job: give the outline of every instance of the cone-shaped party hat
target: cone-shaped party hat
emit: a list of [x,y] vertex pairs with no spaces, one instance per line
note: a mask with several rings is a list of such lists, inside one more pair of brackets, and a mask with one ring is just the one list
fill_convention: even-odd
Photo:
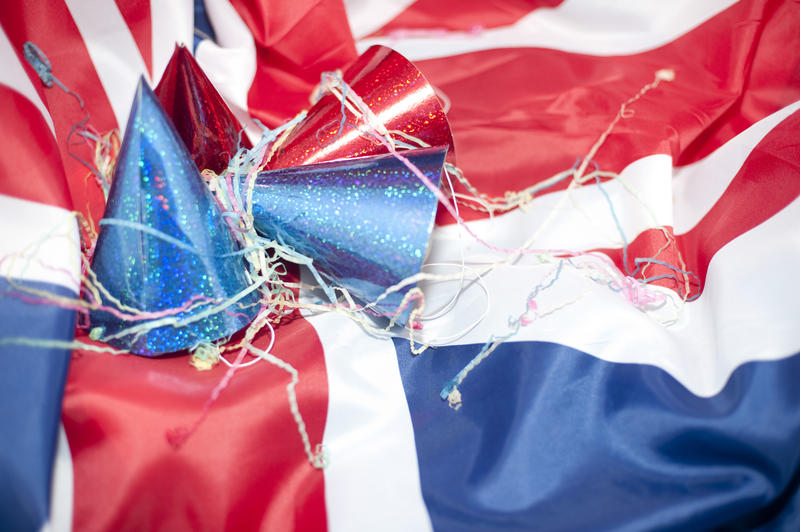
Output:
[[[347,69],[342,78],[389,130],[397,130],[424,141],[430,146],[448,146],[448,160],[452,160],[454,154],[452,137],[445,113],[432,87],[417,68],[399,53],[386,47],[377,45],[369,48]],[[381,154],[387,151],[384,146],[350,126],[341,126],[342,108],[341,101],[331,94],[327,94],[311,107],[305,119],[293,129],[269,160],[268,168],[277,169],[353,157]],[[357,123],[354,114],[345,108],[346,123]]]
[[[259,310],[257,292],[250,292],[225,309],[220,309],[221,303],[242,293],[248,286],[243,258],[215,201],[154,94],[142,78],[138,87],[121,147],[92,261],[92,268],[98,281],[111,297],[101,292],[102,305],[130,314],[128,307],[149,313],[132,322],[104,309],[90,312],[91,329],[102,331],[101,339],[113,346],[138,354],[150,356],[177,351],[230,335],[247,325]],[[191,322],[179,326],[165,325],[139,335],[133,334],[114,338],[121,330],[161,318],[166,314]],[[185,309],[176,315],[171,309]]]
[[[230,157],[234,155],[239,147],[241,126],[192,55],[184,46],[176,45],[174,52],[155,91],[165,111],[170,118],[199,170],[210,169],[218,174],[226,168]],[[246,135],[241,133],[241,146],[250,149],[251,145]]]
[[[389,287],[419,272],[426,254],[437,206],[437,198],[398,158],[388,154],[262,172],[257,177],[254,192],[253,216],[256,230],[264,236],[292,246],[297,251],[313,259],[313,264],[319,272],[328,277],[365,303],[373,302]],[[402,152],[435,186],[439,186],[447,148],[443,146]],[[375,313],[386,316],[394,315],[411,285],[391,294],[373,309]],[[399,315],[398,323],[405,323],[410,312],[410,306]]]

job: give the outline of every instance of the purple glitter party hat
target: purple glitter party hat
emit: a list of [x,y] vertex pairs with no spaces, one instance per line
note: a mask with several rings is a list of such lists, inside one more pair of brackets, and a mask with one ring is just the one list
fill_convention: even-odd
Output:
[[[437,198],[402,161],[390,154],[342,160],[263,172],[257,177],[253,197],[254,226],[260,234],[293,247],[298,252],[312,259],[316,269],[365,303],[372,303],[389,287],[419,272],[426,254],[437,207]],[[403,156],[416,166],[435,186],[439,186],[447,147],[434,147],[403,152]],[[370,309],[376,314],[387,317],[395,315],[405,295],[414,285],[410,285],[390,294]],[[411,311],[409,305],[398,313],[398,323],[405,324]]]
[[92,262],[92,269],[104,290],[99,291],[103,308],[89,313],[93,336],[111,345],[140,355],[151,356],[177,351],[229,336],[248,324],[258,312],[258,294],[254,291],[247,292],[248,282],[241,253],[216,203],[155,95],[142,78],[137,89],[114,175]]

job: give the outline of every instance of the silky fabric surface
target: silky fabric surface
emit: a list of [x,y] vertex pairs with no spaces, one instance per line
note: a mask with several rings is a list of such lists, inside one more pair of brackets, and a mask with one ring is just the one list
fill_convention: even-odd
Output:
[[[21,54],[25,43],[31,41],[45,53],[52,65],[57,65],[55,74],[62,83],[80,96],[90,111],[91,125],[98,131],[106,132],[123,128],[125,124],[117,124],[114,112],[107,98],[102,81],[94,69],[81,66],[91,64],[91,59],[80,34],[69,13],[66,3],[45,4],[14,2],[5,2],[0,13],[0,23],[13,47]],[[75,147],[63,142],[53,140],[57,150],[49,148],[43,153],[58,153],[68,189],[68,208],[75,208],[87,215],[95,223],[102,218],[105,204],[104,196],[100,187],[86,185],[86,166],[70,154]],[[36,73],[26,64],[26,69],[51,117],[58,139],[63,139],[82,116],[75,98],[58,90],[47,90],[43,88]],[[63,187],[58,178],[55,184],[48,183],[41,185]],[[87,151],[83,156],[90,157]]]
[[[62,349],[12,345],[0,345],[0,363],[3,369],[0,373],[0,425],[3,429],[0,441],[0,528],[7,530],[31,531],[40,530],[48,518],[50,505],[50,477],[61,410],[61,398],[70,358],[69,351]],[[20,289],[45,290],[60,297],[75,297],[67,288],[45,283],[15,280],[13,284],[4,278],[0,278],[0,295],[8,296],[0,308],[3,336],[9,336],[59,340],[72,338],[75,322],[75,311],[25,301],[26,293]]]
[[226,168],[230,159],[240,147],[250,149],[252,146],[246,134],[239,132],[244,128],[234,116],[186,47],[177,45],[162,77],[154,91],[199,170],[209,169],[218,174]]
[[[0,341],[10,337],[70,342],[74,334],[76,313],[72,310],[42,303],[30,290],[53,294],[65,298],[75,299],[77,261],[62,261],[56,250],[67,251],[69,246],[58,246],[68,239],[40,240],[40,245],[14,249],[14,243],[26,244],[20,237],[30,230],[36,235],[35,222],[56,225],[55,220],[68,220],[72,205],[58,146],[42,114],[30,100],[12,88],[0,82],[0,136],[5,156],[0,156],[0,275]],[[31,347],[12,343],[0,345],[0,514],[0,529],[39,531],[51,518],[51,476],[61,416],[62,395],[70,360],[69,350],[52,347]],[[66,266],[50,275],[36,275],[37,266]],[[37,208],[37,214],[26,213],[28,207]],[[67,230],[59,233],[65,236],[74,234]]]
[[[253,79],[247,94],[247,107],[250,114],[272,128],[279,126],[288,118],[309,107],[309,95],[320,80],[320,72],[339,69],[353,62],[358,56],[350,30],[343,2],[339,0],[296,0],[292,2],[265,2],[249,0],[230,2],[251,34],[256,53],[256,71],[260,74]],[[322,27],[324,31],[324,38],[320,38]]]
[[[75,468],[75,530],[185,530],[207,531],[268,530],[272,531],[325,530],[324,478],[322,470],[312,468],[307,459],[285,395],[290,375],[264,361],[238,371],[228,388],[221,394],[205,420],[178,451],[166,439],[167,432],[194,424],[212,391],[228,369],[221,364],[211,371],[199,372],[183,357],[146,358],[129,355],[112,356],[76,351],[67,383],[64,424],[67,430]],[[322,346],[305,320],[292,319],[277,328],[276,344],[270,351],[294,366],[302,377],[295,390],[312,446],[322,441],[327,403],[327,387]],[[263,333],[253,343],[262,350],[268,346],[269,333]],[[111,469],[115,474],[98,484],[98,475]],[[120,424],[119,419],[136,420]]]
[[[675,69],[676,79],[650,92],[617,127],[597,157],[603,168],[620,169],[651,150],[670,154],[680,166],[699,160],[755,121],[797,99],[800,86],[793,50],[798,49],[796,3],[776,1],[744,1],[658,49],[611,57],[588,56],[545,49],[520,48],[484,51],[418,62],[429,79],[451,97],[459,164],[484,192],[516,190],[574,164],[612,119],[620,104],[651,80],[655,71],[667,67]],[[175,359],[146,388],[123,378],[132,368],[111,358],[100,372],[83,365],[72,380],[65,405],[69,441],[81,443],[76,459],[76,527],[87,529],[125,528],[125,517],[144,524],[148,511],[164,517],[175,502],[180,515],[167,516],[167,526],[190,528],[180,516],[190,516],[196,524],[199,511],[212,515],[219,528],[252,525],[255,520],[232,513],[238,509],[270,516],[271,529],[282,529],[271,506],[233,484],[245,476],[232,466],[226,476],[213,469],[214,480],[222,480],[221,489],[213,494],[191,485],[184,494],[170,491],[175,479],[159,475],[153,462],[175,460],[205,474],[207,461],[217,467],[220,453],[210,439],[188,460],[172,451],[158,434],[135,436],[127,425],[151,426],[151,410],[137,407],[133,395],[141,396],[150,409],[166,407],[171,403],[150,396],[153,383],[191,386],[196,374]],[[233,1],[255,38],[259,53],[257,71],[249,99],[253,116],[268,117],[273,127],[306,106],[309,89],[319,81],[318,71],[342,67],[356,55],[338,2],[303,2],[300,6]],[[42,46],[58,69],[58,77],[83,97],[91,111],[92,122],[101,132],[117,127],[95,69],[83,66],[92,63],[64,3],[38,5],[10,3],[0,20],[16,49],[29,39]],[[102,195],[97,187],[86,187],[84,167],[67,155],[64,143],[58,143],[77,210],[84,210],[88,202],[96,221],[102,214]],[[57,90],[39,90],[61,139],[76,120],[75,100]],[[246,436],[229,434],[226,425],[217,431],[219,444],[256,472],[262,470],[257,458],[274,459],[249,445]],[[262,391],[272,405],[284,401],[284,383]],[[321,495],[306,504],[302,515],[324,515]],[[136,446],[123,450],[107,439],[122,433]],[[314,39],[320,21],[331,21],[325,39]],[[776,441],[787,441],[795,435],[790,429],[778,434],[780,423],[775,423]],[[649,249],[658,249],[664,242],[648,231]],[[105,380],[120,384],[125,390],[103,390]],[[788,512],[783,531],[799,528]],[[448,23],[446,27],[467,32],[466,22]],[[295,436],[292,426],[269,430]],[[737,215],[718,218],[720,230]],[[478,218],[486,215],[462,209],[462,216]],[[198,393],[194,414],[202,410],[202,397]],[[302,390],[306,367],[298,363]],[[295,523],[298,513],[287,511],[287,521]],[[105,414],[94,422],[90,416],[101,409]],[[290,497],[283,491],[277,499],[282,505]],[[145,495],[145,503],[134,508],[132,502]],[[125,474],[117,477],[116,466],[125,465]],[[600,394],[582,397],[604,402]],[[291,528],[311,529],[307,521]],[[255,432],[251,425],[241,425],[241,430]],[[309,492],[300,487],[301,502]],[[322,490],[320,481],[308,490]],[[235,413],[232,398],[227,410]],[[739,428],[747,433],[748,420]],[[745,212],[750,202],[740,202]],[[96,384],[102,393],[92,394]],[[124,484],[130,478],[137,486]],[[438,395],[439,385],[430,387]]]
[[401,39],[412,28],[416,31],[428,31],[432,34],[441,33],[445,30],[455,32],[468,32],[476,36],[481,34],[486,29],[511,25],[535,9],[556,7],[564,0],[541,0],[507,1],[503,3],[502,9],[488,10],[484,0],[462,0],[458,2],[458,10],[439,0],[416,0],[387,24],[373,32],[377,35],[395,35]]
[[[786,2],[752,1],[740,2],[664,46],[634,54],[607,56],[577,54],[554,49],[526,47],[493,49],[446,57],[413,61],[427,79],[453,101],[447,116],[453,132],[459,166],[477,189],[491,197],[504,195],[507,190],[519,190],[574,166],[577,157],[583,157],[617,113],[621,104],[653,80],[657,71],[670,68],[676,76],[672,82],[664,82],[635,104],[635,111],[618,123],[592,160],[601,170],[619,172],[631,161],[659,152],[672,156],[675,166],[685,166],[699,160],[760,118],[800,99],[800,72],[793,61],[780,61],[772,51],[800,44],[796,26],[796,6]],[[487,218],[486,212],[464,208],[459,214],[467,220]],[[440,210],[436,223],[454,223],[447,211]],[[546,192],[564,189],[569,180],[547,187]],[[484,155],[488,146],[495,155],[491,158]],[[712,37],[718,45],[706,46]]]
[[411,356],[407,340],[394,340],[417,443],[423,494],[436,531],[530,530],[531,524],[542,530],[706,530],[729,524],[749,528],[768,524],[776,515],[785,522],[800,523],[798,508],[785,501],[776,508],[767,506],[785,490],[795,493],[800,475],[800,389],[793,384],[800,370],[800,354],[777,362],[748,363],[736,370],[723,390],[712,398],[695,397],[663,370],[646,365],[610,363],[562,345],[542,342],[517,342],[503,344],[460,384],[464,405],[456,412],[437,396],[442,388],[480,349],[479,344],[437,348],[434,356]]
[[[250,285],[241,252],[219,208],[153,93],[142,78],[139,84],[114,174],[107,204],[91,263],[97,282],[123,305],[102,294],[101,300],[105,306],[130,307],[149,313],[182,308],[186,309],[168,316],[177,320],[190,320],[208,311],[209,305],[217,305],[235,296],[240,299],[227,307],[179,326],[168,324],[152,328],[143,334],[122,332],[143,322],[126,320],[104,309],[93,309],[90,313],[90,328],[102,331],[100,339],[115,347],[146,356],[174,352],[231,335],[246,326],[257,315],[259,296],[255,290],[240,296]],[[153,323],[164,316],[147,320]],[[189,303],[206,303],[188,307]]]
[[[696,298],[703,292],[710,264],[715,254],[738,235],[755,228],[769,219],[771,213],[778,212],[790,205],[800,192],[800,173],[796,164],[792,162],[792,153],[800,153],[800,139],[796,133],[800,127],[800,111],[795,111],[776,125],[751,151],[726,188],[726,196],[745,197],[762,208],[754,211],[743,210],[740,202],[722,199],[689,231],[674,236],[675,242],[668,256],[674,261],[683,260],[687,270],[694,272],[686,292],[688,298]],[[642,233],[629,243],[626,258],[622,249],[601,249],[618,264],[623,264],[627,271],[640,278],[664,275],[664,279],[654,281],[663,286],[675,288],[676,284],[668,267],[655,263],[645,272],[635,264],[636,258],[655,254],[662,245],[662,236],[658,230],[650,230]],[[785,194],[775,194],[775,190],[780,190]]]
[[[4,150],[17,155],[16,159],[0,158],[0,175],[3,180],[2,193],[10,196],[44,203],[70,209],[71,202],[66,180],[63,176],[63,169],[56,142],[49,134],[49,129],[40,112],[28,99],[0,84],[0,108],[4,108],[4,120],[0,120],[0,135],[9,140],[4,143]],[[22,122],[37,142],[31,142],[16,131],[17,125]],[[19,173],[19,163],[22,159],[26,163],[26,179],[13,178]],[[48,176],[49,180],[46,185],[40,185],[34,176]]]

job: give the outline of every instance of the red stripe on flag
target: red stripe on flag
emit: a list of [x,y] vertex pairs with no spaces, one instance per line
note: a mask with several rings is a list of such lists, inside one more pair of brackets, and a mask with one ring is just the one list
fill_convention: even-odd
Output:
[[557,7],[564,0],[495,0],[490,2],[485,0],[463,0],[456,3],[444,2],[440,0],[418,0],[386,25],[368,36],[371,37],[409,30],[441,30],[466,32],[510,25],[537,9]]
[[[207,418],[179,450],[172,449],[164,436],[168,430],[193,424],[227,368],[222,365],[203,373],[190,366],[186,356],[151,359],[129,355],[112,356],[85,352],[74,353],[64,397],[63,418],[73,456],[75,492],[74,529],[81,530],[217,530],[321,531],[327,528],[324,494],[324,474],[309,464],[288,405],[286,387],[291,377],[284,371],[264,361],[239,370],[211,409]],[[322,441],[328,398],[323,349],[307,321],[296,319],[280,327],[272,352],[298,369],[300,381],[296,388],[298,403],[312,445]],[[264,334],[254,343],[264,349],[268,339]]]
[[306,0],[289,3],[269,3],[269,11],[264,3],[241,0],[231,0],[232,4],[251,32],[255,41],[257,60],[256,74],[248,94],[248,107],[252,115],[271,127],[277,126],[303,109],[309,107],[308,99],[313,87],[319,83],[321,72],[340,68],[354,60],[357,55],[342,2],[335,0]]
[[[80,95],[87,108],[91,110],[90,124],[102,133],[117,128],[116,119],[82,38],[63,0],[55,0],[44,3],[11,2],[4,6],[2,25],[35,87],[40,87],[42,83],[38,76],[23,58],[21,52],[26,41],[31,41],[47,55],[52,65],[54,75],[73,91]],[[75,99],[55,86],[39,92],[52,118],[73,206],[77,211],[90,212],[95,221],[101,217],[104,209],[103,192],[92,183],[87,168],[69,155],[65,140],[70,130],[84,115]],[[72,146],[73,151],[86,160],[91,160],[91,149],[85,145]]]
[[[763,223],[794,201],[800,194],[800,138],[797,133],[800,129],[800,110],[781,122],[754,148],[721,197],[696,226],[686,233],[674,236],[671,227],[665,228],[672,238],[672,244],[657,255],[655,254],[668,242],[660,229],[650,229],[641,233],[628,245],[627,272],[636,272],[635,258],[653,258],[690,271],[697,277],[690,277],[690,297],[701,293],[712,257],[724,246],[739,236]],[[662,275],[675,275],[678,280],[666,278],[655,283],[676,290],[684,290],[684,276],[662,265],[651,264],[643,274],[641,269],[636,277],[641,279]],[[621,248],[599,250],[607,254],[619,267],[623,269],[623,252]]]
[[[755,49],[745,72],[746,77],[740,95],[723,114],[707,127],[692,143],[681,150],[676,164],[682,166],[701,159],[754,123],[800,97],[800,30],[800,3],[774,1],[767,4],[763,17],[764,23]],[[723,39],[731,28],[719,28],[718,32]]]
[[71,210],[71,199],[64,174],[61,160],[52,134],[39,109],[28,99],[7,86],[0,84],[0,109],[4,115],[0,123],[0,139],[3,149],[0,159],[0,194],[60,207]]
[[762,223],[794,201],[800,193],[800,110],[784,120],[765,137],[753,150],[723,195],[696,226],[685,234],[678,236],[678,244],[689,265],[701,279],[705,279],[710,261],[714,254],[726,244],[738,236]]
[[[765,2],[744,2],[734,6],[667,45],[645,53],[616,57],[587,56],[547,49],[525,48],[487,50],[417,63],[428,79],[451,99],[452,106],[447,116],[452,126],[459,166],[478,190],[491,196],[502,196],[508,190],[520,190],[573,166],[577,157],[583,157],[617,113],[620,105],[653,80],[655,72],[666,67],[675,70],[675,81],[662,83],[631,106],[634,115],[620,121],[594,158],[602,170],[619,171],[633,161],[652,154],[666,153],[685,165],[712,151],[754,122],[800,98],[800,32],[795,31],[800,19],[800,5],[784,4],[781,15],[765,20]],[[462,209],[467,220],[485,217],[482,213]],[[439,223],[451,222],[450,217],[440,213]],[[564,189],[564,183],[550,190]]]
[[133,37],[139,49],[151,78],[153,77],[152,56],[152,33],[150,7],[150,0],[114,0]]

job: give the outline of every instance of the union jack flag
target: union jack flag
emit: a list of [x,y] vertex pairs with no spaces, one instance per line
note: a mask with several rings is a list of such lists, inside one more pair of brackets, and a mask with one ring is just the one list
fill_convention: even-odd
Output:
[[[800,530],[800,200],[800,4],[768,0],[731,1],[449,0],[168,0],[53,0],[6,2],[0,15],[0,528],[7,530],[383,530],[412,531],[557,530]],[[86,116],[97,135],[123,130],[139,76],[157,84],[176,43],[185,43],[248,131],[257,132],[252,117],[273,128],[303,110],[322,72],[344,68],[372,44],[391,46],[419,66],[445,103],[464,183],[454,180],[454,191],[464,199],[460,215],[491,250],[475,241],[443,210],[439,213],[428,260],[432,272],[487,265],[505,257],[496,249],[555,249],[606,257],[624,280],[604,283],[577,257],[545,262],[524,254],[464,283],[451,311],[425,325],[422,336],[448,339],[444,344],[413,356],[407,338],[375,338],[340,314],[301,315],[277,328],[273,351],[298,370],[297,401],[310,442],[326,446],[331,462],[322,472],[309,465],[286,399],[287,374],[263,362],[240,370],[196,431],[179,451],[166,444],[164,433],[197,417],[224,369],[198,372],[182,357],[154,359],[64,349],[75,335],[75,312],[22,297],[19,287],[67,297],[79,290],[80,244],[76,210],[91,224],[103,215],[103,197],[73,153],[88,159],[93,154],[69,132]],[[24,56],[27,41],[46,54],[54,76],[83,102],[56,86],[48,88]],[[646,313],[630,302],[644,280],[662,307]],[[444,306],[459,284],[424,285],[429,301]],[[577,166],[593,179],[556,178]]]

